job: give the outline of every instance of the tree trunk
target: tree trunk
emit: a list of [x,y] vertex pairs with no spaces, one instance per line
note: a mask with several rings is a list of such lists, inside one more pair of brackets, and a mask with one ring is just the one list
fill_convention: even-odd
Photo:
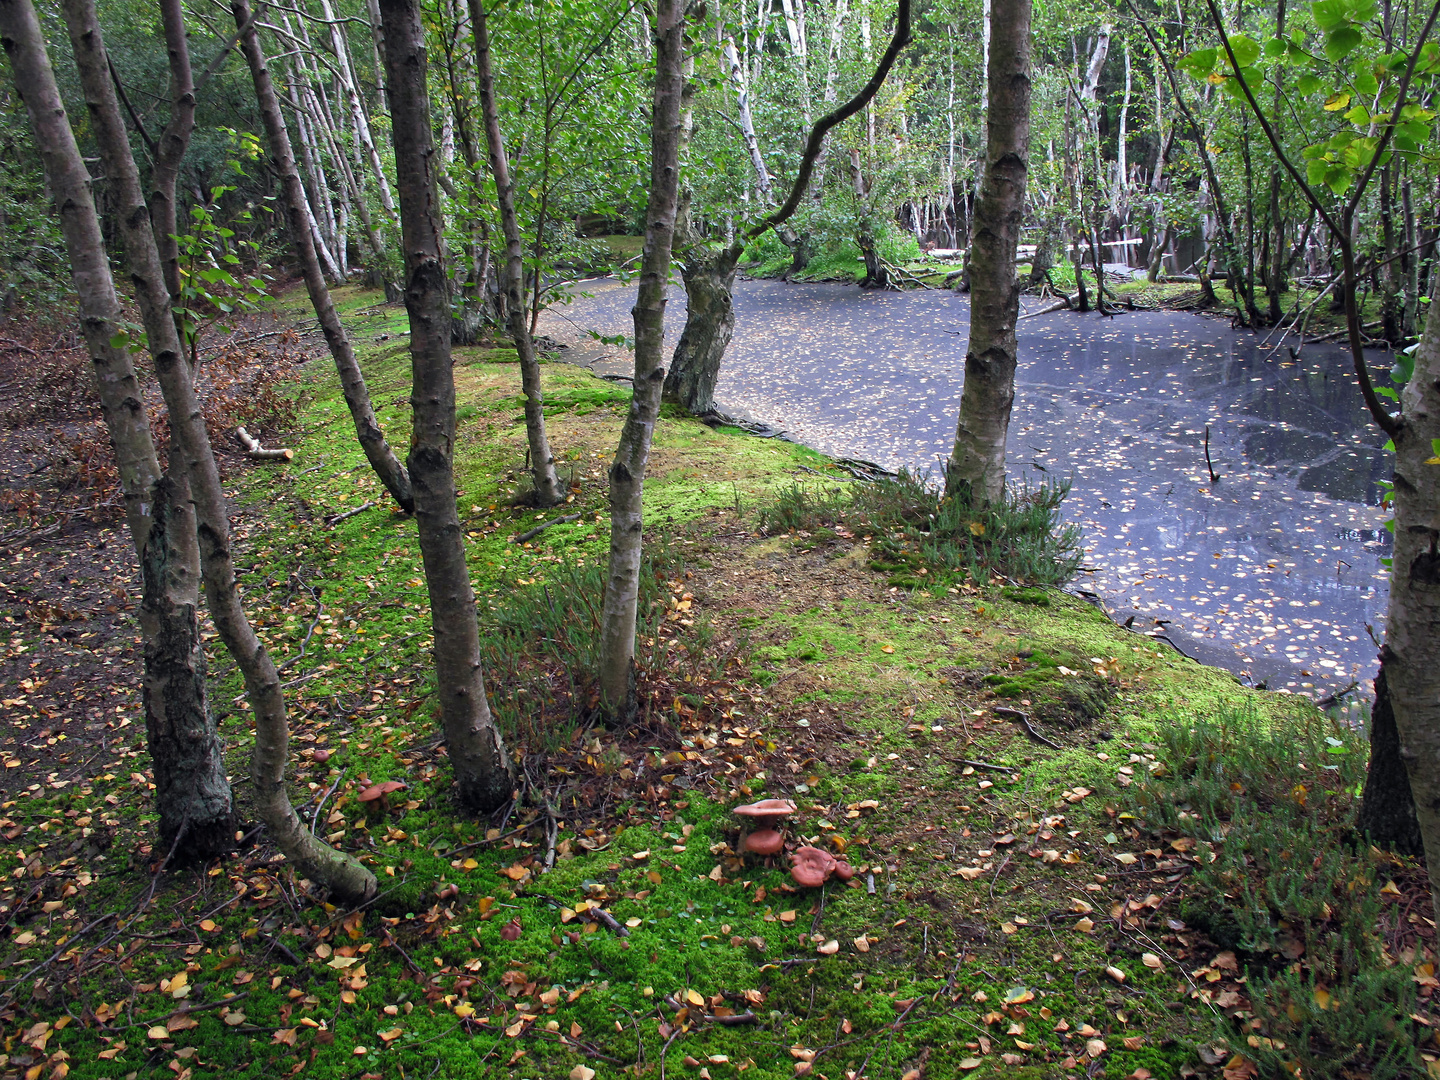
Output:
[[1430,323],[1415,354],[1414,373],[1401,390],[1402,418],[1393,440],[1396,447],[1394,482],[1394,548],[1382,665],[1399,737],[1399,754],[1408,774],[1436,908],[1440,912],[1440,665],[1435,661],[1436,643],[1440,641],[1440,467],[1428,463],[1435,455],[1432,441],[1440,437],[1440,324]]
[[387,82],[391,103],[405,269],[405,302],[410,319],[414,425],[409,463],[420,544],[431,605],[436,675],[441,716],[461,804],[487,814],[509,801],[514,791],[508,756],[488,704],[483,676],[475,604],[457,509],[453,465],[455,430],[455,391],[451,350],[448,284],[441,254],[443,226],[438,205],[427,81],[427,60],[418,0],[379,0],[386,44]]
[[992,13],[987,120],[987,170],[976,214],[971,263],[971,315],[964,384],[954,448],[946,472],[947,496],[985,503],[1001,500],[1005,489],[1005,445],[1013,401],[1017,351],[1016,328],[1020,292],[1016,277],[1016,249],[1024,219],[1030,120],[1030,0],[1018,0],[998,6]]
[[256,739],[251,768],[256,807],[277,845],[301,872],[346,900],[362,900],[375,893],[375,877],[357,861],[324,845],[300,824],[283,785],[289,727],[277,672],[241,609],[231,552],[228,517],[218,470],[169,306],[163,273],[138,175],[115,98],[93,0],[64,0],[64,13],[97,145],[115,199],[126,259],[171,425],[171,454],[182,461],[193,499],[206,598],[215,627],[240,669],[255,716]]
[[128,348],[114,342],[124,324],[90,187],[90,179],[73,135],[31,0],[0,0],[0,34],[19,91],[25,103],[60,219],[80,308],[80,319],[106,426],[116,456],[130,534],[142,567],[141,629],[143,649],[142,697],[155,780],[161,847],[182,860],[206,859],[234,848],[235,816],[218,734],[205,695],[205,663],[198,628],[198,565],[194,519],[187,506],[167,498],[141,392]]
[[635,363],[632,400],[610,471],[611,538],[609,566],[602,612],[600,686],[604,708],[627,715],[634,706],[633,663],[643,532],[643,483],[665,375],[663,364],[665,289],[672,252],[678,206],[682,100],[684,95],[684,7],[680,0],[656,0],[653,34],[656,48],[656,67],[651,118],[651,174],[646,216],[646,234],[638,296],[633,311],[635,334]]
[[523,251],[508,160],[495,95],[486,20],[482,0],[469,0],[479,89],[490,164],[496,184],[496,199],[507,250],[502,272],[502,286],[507,298],[507,326],[517,351],[525,402],[525,416],[533,489],[528,495],[534,506],[549,507],[565,502],[566,494],[557,475],[545,424],[541,375],[527,313]]
[[723,248],[696,242],[686,254],[682,272],[687,296],[687,316],[685,326],[664,382],[662,399],[680,405],[689,415],[702,416],[715,412],[714,394],[723,357],[733,335],[735,323],[733,289],[740,246],[731,244]]
[[402,510],[413,513],[414,505],[409,477],[387,441],[376,417],[365,380],[346,332],[335,309],[322,272],[306,218],[306,199],[282,114],[252,19],[248,0],[232,0],[231,9],[238,27],[242,27],[241,46],[250,69],[271,152],[271,164],[280,180],[291,238],[313,308],[319,321],[340,378],[343,394],[354,424],[358,440],[374,472]]
[[1371,712],[1369,736],[1371,752],[1357,829],[1371,842],[1411,857],[1421,856],[1423,849],[1410,783],[1402,756],[1393,705],[1388,688],[1384,665],[1374,680],[1375,702]]
[[1399,247],[1393,213],[1394,173],[1389,164],[1381,167],[1377,175],[1378,182],[1383,264],[1379,269],[1380,314],[1382,327],[1381,336],[1394,347],[1403,342],[1400,266],[1397,256]]

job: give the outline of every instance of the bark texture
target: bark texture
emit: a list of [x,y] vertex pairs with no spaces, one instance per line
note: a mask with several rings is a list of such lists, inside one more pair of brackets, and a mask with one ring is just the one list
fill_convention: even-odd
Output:
[[1005,483],[1005,444],[1014,399],[1019,291],[1016,275],[1016,250],[1024,215],[1030,119],[1030,0],[1016,0],[999,6],[992,14],[988,85],[987,166],[976,214],[971,256],[971,317],[964,383],[954,449],[946,467],[947,495],[987,502],[1003,498]]
[[1402,423],[1395,435],[1394,509],[1395,521],[1392,571],[1382,663],[1399,737],[1399,755],[1407,771],[1437,911],[1440,907],[1440,666],[1435,663],[1436,642],[1440,642],[1440,465],[1428,464],[1435,455],[1432,440],[1440,439],[1440,326],[1428,326],[1416,355],[1413,376],[1402,389]]
[[418,0],[380,0],[380,13],[385,36],[388,90],[391,103],[405,270],[405,300],[411,328],[414,429],[408,463],[414,491],[416,519],[431,608],[435,642],[435,664],[442,721],[461,803],[481,812],[493,811],[511,798],[513,785],[508,756],[488,704],[481,662],[475,604],[456,504],[453,464],[455,397],[451,354],[448,285],[442,258],[443,225],[432,163],[435,159],[428,101],[426,54]]
[[698,241],[685,253],[682,274],[687,296],[687,319],[662,388],[662,399],[678,404],[691,415],[701,416],[715,412],[714,393],[724,355],[732,338],[735,325],[733,290],[739,256],[744,250],[733,245],[721,248]]
[[271,163],[280,180],[286,210],[288,229],[313,309],[319,321],[340,378],[342,389],[360,444],[374,472],[402,510],[411,513],[414,507],[409,476],[388,442],[376,417],[366,383],[349,339],[335,309],[320,264],[310,222],[308,202],[293,153],[283,115],[256,32],[248,0],[236,0],[230,7],[241,34],[241,46],[250,70],[271,153]]
[[90,178],[76,144],[30,0],[0,0],[0,36],[33,128],[59,215],[80,308],[80,318],[106,426],[117,458],[128,527],[144,573],[140,617],[144,659],[142,697],[154,768],[161,845],[182,861],[209,857],[233,849],[235,816],[218,737],[205,696],[205,665],[198,624],[198,563],[194,520],[187,503],[176,504],[161,487],[161,472],[140,389],[128,349],[111,344],[121,326],[121,312],[90,188]]
[[1421,856],[1423,848],[1409,780],[1401,753],[1399,735],[1385,669],[1383,665],[1374,682],[1375,700],[1370,719],[1370,743],[1371,753],[1357,828],[1371,842],[1412,857]]
[[64,0],[63,10],[94,136],[116,202],[125,258],[170,420],[172,439],[171,455],[182,463],[193,501],[206,599],[215,628],[240,669],[255,716],[256,736],[251,766],[256,808],[275,843],[304,875],[329,888],[341,900],[364,900],[376,891],[376,878],[353,857],[332,850],[299,823],[283,782],[288,743],[288,723],[277,671],[241,608],[231,552],[228,516],[219,475],[200,407],[170,311],[162,267],[140,181],[108,75],[105,50],[93,0]]
[[496,183],[497,203],[507,254],[501,270],[501,286],[506,298],[506,325],[517,351],[525,402],[524,408],[533,488],[531,495],[534,505],[548,507],[565,501],[565,494],[556,472],[545,424],[540,369],[527,315],[523,251],[508,160],[496,102],[485,13],[481,0],[468,0],[475,43],[475,58],[490,166]]
[[651,114],[651,172],[641,275],[633,316],[635,332],[635,362],[632,400],[609,474],[611,519],[610,557],[601,628],[601,692],[603,705],[613,712],[628,712],[633,706],[633,658],[641,556],[643,484],[665,376],[663,361],[665,296],[678,210],[682,99],[685,92],[683,6],[680,0],[658,0],[655,10],[656,71]]

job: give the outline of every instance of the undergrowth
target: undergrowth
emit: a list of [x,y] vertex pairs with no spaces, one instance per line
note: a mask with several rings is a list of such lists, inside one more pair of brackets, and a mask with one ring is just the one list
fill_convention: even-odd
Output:
[[981,505],[945,495],[930,485],[927,477],[902,469],[897,477],[855,482],[848,490],[796,482],[777,490],[760,514],[761,528],[770,531],[810,530],[840,523],[852,530],[877,533],[870,568],[890,575],[889,584],[911,588],[959,576],[987,585],[993,576],[1028,585],[1057,585],[1066,582],[1080,565],[1080,529],[1060,521],[1059,507],[1070,490],[1067,482],[1009,489],[1001,501]]
[[1324,1080],[1365,1074],[1375,1080],[1423,1075],[1416,1049],[1431,1033],[1409,1019],[1416,1010],[1416,963],[1425,963],[1415,921],[1401,920],[1393,903],[1398,860],[1363,843],[1354,832],[1366,766],[1365,745],[1355,731],[1309,711],[1280,728],[1248,708],[1210,716],[1188,716],[1161,727],[1164,766],[1138,790],[1135,811],[1180,851],[1214,852],[1198,861],[1181,910],[1185,924],[1203,930],[1245,976],[1247,997],[1213,997],[1221,1036],[1265,1076],[1293,1075]]

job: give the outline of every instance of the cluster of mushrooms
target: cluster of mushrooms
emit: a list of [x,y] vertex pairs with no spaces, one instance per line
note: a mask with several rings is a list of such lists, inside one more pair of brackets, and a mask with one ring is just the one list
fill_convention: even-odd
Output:
[[[778,854],[784,849],[785,837],[779,827],[785,818],[798,811],[796,804],[786,799],[767,799],[737,807],[732,811],[739,816],[752,819],[757,827],[744,836],[739,846],[742,851],[766,857]],[[846,861],[838,860],[822,849],[810,846],[802,846],[795,850],[792,857],[791,876],[798,886],[810,888],[819,887],[832,876],[843,882],[853,878],[854,870]]]

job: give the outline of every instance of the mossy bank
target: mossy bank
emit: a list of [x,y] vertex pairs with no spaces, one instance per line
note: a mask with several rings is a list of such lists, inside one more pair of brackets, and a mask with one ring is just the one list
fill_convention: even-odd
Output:
[[[4,1074],[35,1076],[592,1077],[1104,1077],[1422,1075],[1432,1054],[1433,924],[1413,867],[1356,844],[1350,826],[1365,753],[1362,740],[1298,699],[1248,690],[1056,589],[998,583],[914,557],[889,570],[908,540],[849,509],[847,476],[806,448],[666,415],[658,425],[646,489],[647,561],[640,646],[642,713],[624,729],[592,724],[594,622],[608,533],[604,481],[629,391],[564,363],[546,364],[547,420],[572,505],[546,514],[509,506],[524,473],[524,432],[512,351],[459,348],[457,473],[493,693],[526,798],[492,822],[467,819],[453,804],[428,675],[429,622],[413,522],[392,512],[353,439],[334,375],[320,358],[295,373],[304,401],[296,431],[262,433],[295,449],[293,463],[248,467],[231,478],[247,607],[284,670],[292,717],[292,793],[304,820],[378,873],[383,892],[361,913],[330,908],[254,833],[233,860],[158,874],[139,725],[116,728],[79,775],[12,786],[0,823],[14,870],[3,892]],[[348,289],[338,294],[390,442],[407,443],[409,377],[404,310]],[[735,803],[761,797],[794,799],[788,838],[842,852],[859,873],[846,885],[796,891],[783,860],[740,856]],[[234,666],[217,652],[211,685],[243,799],[249,725]],[[761,530],[781,492],[798,481],[822,493],[823,521]],[[409,786],[386,806],[358,802],[360,785],[389,778]],[[580,515],[517,544],[512,538],[561,515]],[[301,321],[298,296],[280,310]]]

